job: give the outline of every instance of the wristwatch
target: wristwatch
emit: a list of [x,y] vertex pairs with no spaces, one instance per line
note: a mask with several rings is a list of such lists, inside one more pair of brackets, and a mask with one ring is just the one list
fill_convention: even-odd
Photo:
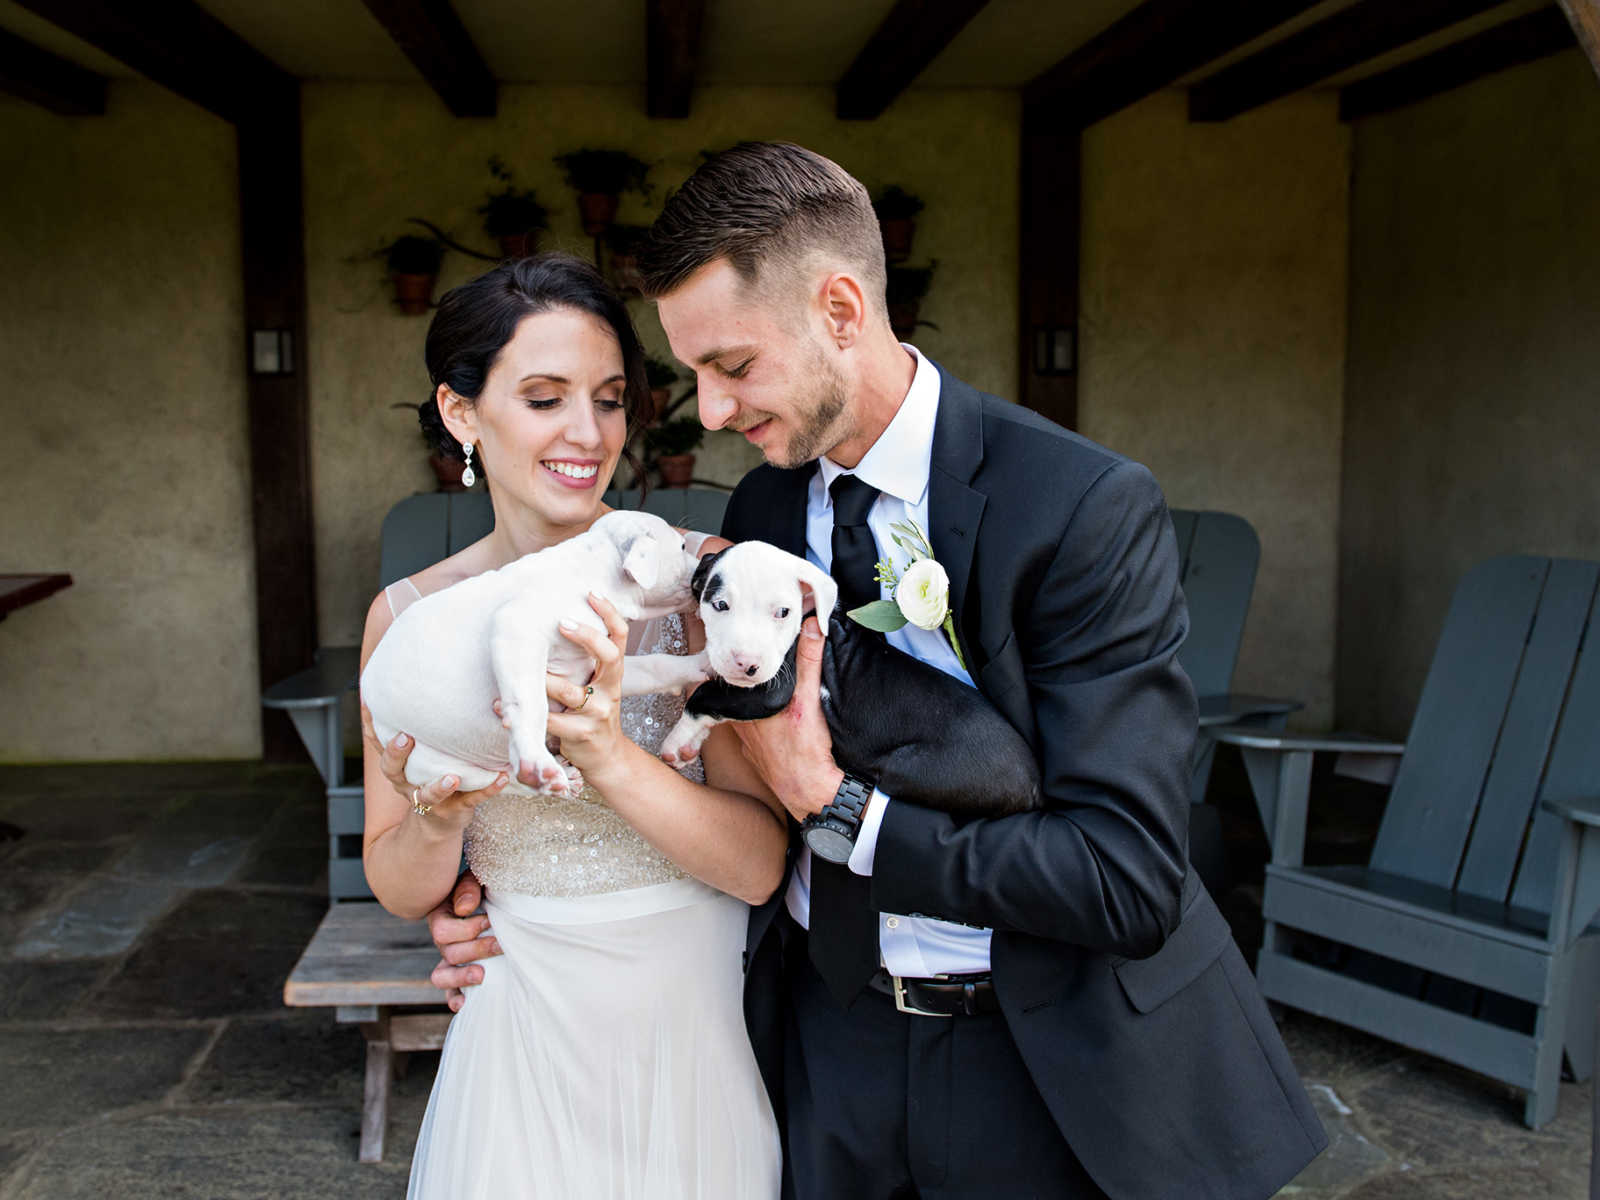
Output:
[[864,811],[873,791],[872,785],[846,773],[837,790],[834,800],[819,813],[807,818],[802,824],[802,838],[815,856],[840,865],[847,863],[854,848]]

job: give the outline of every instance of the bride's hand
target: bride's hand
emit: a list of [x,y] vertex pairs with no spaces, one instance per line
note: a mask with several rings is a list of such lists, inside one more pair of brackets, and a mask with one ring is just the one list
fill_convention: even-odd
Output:
[[419,787],[411,784],[406,777],[406,764],[415,742],[408,735],[399,733],[387,746],[379,743],[370,712],[363,703],[361,710],[363,739],[376,751],[381,772],[408,805],[424,804],[432,807],[429,816],[464,828],[477,804],[502,790],[510,777],[503,771],[485,788],[467,792],[457,792],[461,780],[455,775],[446,775]]
[[606,633],[572,622],[562,622],[561,633],[596,660],[596,669],[586,688],[553,675],[547,677],[547,696],[567,711],[549,713],[547,732],[560,740],[560,752],[585,775],[598,774],[613,760],[625,741],[620,728],[620,692],[628,626],[608,600],[590,593],[589,604],[605,624]]

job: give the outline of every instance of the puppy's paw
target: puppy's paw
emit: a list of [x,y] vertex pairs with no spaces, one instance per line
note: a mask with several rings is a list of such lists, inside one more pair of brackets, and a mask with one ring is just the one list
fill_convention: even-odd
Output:
[[711,723],[685,714],[669,733],[661,746],[660,755],[664,761],[676,767],[692,762],[698,755],[711,727]]
[[517,755],[517,778],[523,784],[544,795],[567,795],[568,776],[566,771],[553,755],[541,748],[532,753]]

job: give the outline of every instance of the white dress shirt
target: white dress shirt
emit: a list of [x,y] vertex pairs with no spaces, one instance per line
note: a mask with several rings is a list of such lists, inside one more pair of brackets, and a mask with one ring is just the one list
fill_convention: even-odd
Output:
[[[833,513],[829,487],[841,474],[854,474],[879,491],[866,520],[882,558],[890,559],[899,573],[906,566],[906,556],[892,540],[891,524],[913,520],[926,534],[929,529],[929,480],[931,455],[940,391],[939,370],[914,347],[902,344],[917,359],[913,382],[895,417],[852,471],[822,457],[807,494],[806,556],[824,571],[831,570]],[[913,978],[989,970],[991,930],[920,917],[879,913],[880,959],[890,974]],[[923,630],[909,623],[886,636],[890,645],[971,685],[971,676],[961,667],[942,630]],[[880,826],[891,798],[874,789],[848,866],[855,874],[872,875]],[[799,925],[809,927],[811,852],[802,846],[785,898],[788,911]]]

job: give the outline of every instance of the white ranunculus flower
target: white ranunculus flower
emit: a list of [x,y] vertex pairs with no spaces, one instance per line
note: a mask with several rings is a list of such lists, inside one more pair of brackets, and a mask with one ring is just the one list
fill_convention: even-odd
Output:
[[912,564],[901,576],[895,591],[895,600],[902,613],[910,623],[926,630],[936,629],[943,623],[948,611],[949,580],[945,568],[932,558],[923,558]]

